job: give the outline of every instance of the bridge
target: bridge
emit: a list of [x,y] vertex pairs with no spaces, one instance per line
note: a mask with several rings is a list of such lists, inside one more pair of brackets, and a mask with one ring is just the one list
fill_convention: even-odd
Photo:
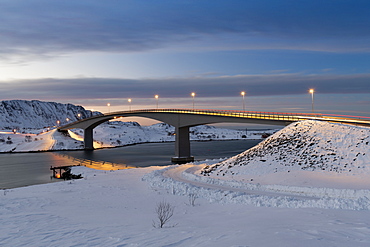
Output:
[[104,122],[114,119],[124,117],[144,117],[160,121],[166,123],[175,127],[175,157],[171,158],[173,163],[184,163],[194,161],[194,157],[191,156],[190,147],[189,128],[194,126],[206,124],[232,122],[233,123],[248,123],[274,125],[287,125],[293,122],[305,120],[315,120],[335,122],[351,124],[357,124],[370,126],[370,118],[362,117],[354,117],[346,116],[314,114],[306,113],[290,113],[268,112],[239,111],[225,110],[182,109],[181,109],[146,109],[142,110],[123,111],[100,115],[84,119],[59,127],[58,131],[66,131],[70,129],[80,128],[84,130],[84,148],[87,150],[93,150],[93,129]]

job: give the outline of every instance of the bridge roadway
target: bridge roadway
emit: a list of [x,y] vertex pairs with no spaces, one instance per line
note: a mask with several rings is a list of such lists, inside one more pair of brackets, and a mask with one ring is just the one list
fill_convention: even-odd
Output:
[[328,115],[304,113],[289,113],[267,112],[240,111],[224,110],[183,109],[182,109],[145,109],[141,110],[137,110],[116,112],[95,116],[77,121],[57,128],[60,131],[66,131],[70,129],[79,128],[84,129],[84,148],[87,150],[93,150],[93,129],[104,122],[114,119],[124,117],[144,117],[164,122],[175,127],[175,157],[171,158],[173,163],[184,163],[193,161],[194,157],[191,156],[190,147],[189,128],[194,126],[206,124],[232,122],[233,123],[246,123],[276,125],[287,125],[294,122],[311,119],[325,121],[365,125],[370,126],[370,118],[367,119],[358,117],[354,118],[347,117],[340,117],[332,115]]

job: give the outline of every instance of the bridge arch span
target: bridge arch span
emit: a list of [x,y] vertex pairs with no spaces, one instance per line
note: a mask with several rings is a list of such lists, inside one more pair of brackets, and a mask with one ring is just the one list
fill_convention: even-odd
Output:
[[124,117],[142,117],[157,120],[166,123],[175,127],[176,138],[175,139],[175,155],[171,160],[176,163],[181,163],[193,161],[195,159],[191,156],[190,147],[189,128],[197,125],[228,122],[233,123],[251,123],[258,124],[281,125],[287,125],[293,122],[302,120],[312,118],[312,115],[308,114],[298,116],[296,114],[265,112],[242,112],[236,111],[180,109],[157,109],[153,110],[142,110],[115,112],[107,114],[95,116],[62,126],[58,128],[61,131],[65,131],[69,129],[80,128],[84,130],[84,148],[88,150],[93,150],[93,129],[104,122],[117,118]]

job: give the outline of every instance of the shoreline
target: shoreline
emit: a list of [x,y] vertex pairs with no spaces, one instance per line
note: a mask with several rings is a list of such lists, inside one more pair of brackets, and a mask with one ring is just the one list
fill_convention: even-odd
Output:
[[[105,149],[111,149],[124,147],[137,145],[144,144],[166,143],[174,143],[174,141],[163,141],[159,142],[155,141],[156,142],[146,142],[127,144],[119,146],[109,147],[104,147],[94,148],[93,150],[77,149],[62,149],[54,150],[56,149],[44,150],[40,150],[20,151],[16,151],[0,152],[0,156],[2,154],[12,154],[31,153],[38,153],[51,152],[70,151],[91,151]],[[239,141],[248,140],[261,140],[261,141],[266,138],[243,138],[239,139],[232,139],[212,140],[190,140],[190,142],[200,142],[227,141],[232,141],[241,140]]]

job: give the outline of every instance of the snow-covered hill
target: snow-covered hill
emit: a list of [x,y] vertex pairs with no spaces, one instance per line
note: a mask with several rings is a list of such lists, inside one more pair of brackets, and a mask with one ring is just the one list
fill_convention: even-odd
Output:
[[242,153],[227,160],[211,166],[205,167],[200,174],[216,177],[227,177],[235,179],[247,179],[256,182],[258,177],[269,175],[272,180],[275,173],[277,177],[284,178],[295,175],[303,171],[317,171],[322,174],[339,174],[353,175],[370,174],[370,128],[333,123],[309,120],[292,124],[271,136],[253,148]]
[[37,128],[39,129],[51,126],[55,126],[59,119],[61,125],[67,122],[67,117],[70,121],[74,121],[78,120],[78,115],[79,113],[81,118],[84,118],[92,116],[92,112],[83,108],[82,106],[77,106],[70,104],[64,104],[53,102],[44,102],[36,100],[29,101],[23,100],[0,101],[0,129],[15,129],[22,130],[28,128]]

